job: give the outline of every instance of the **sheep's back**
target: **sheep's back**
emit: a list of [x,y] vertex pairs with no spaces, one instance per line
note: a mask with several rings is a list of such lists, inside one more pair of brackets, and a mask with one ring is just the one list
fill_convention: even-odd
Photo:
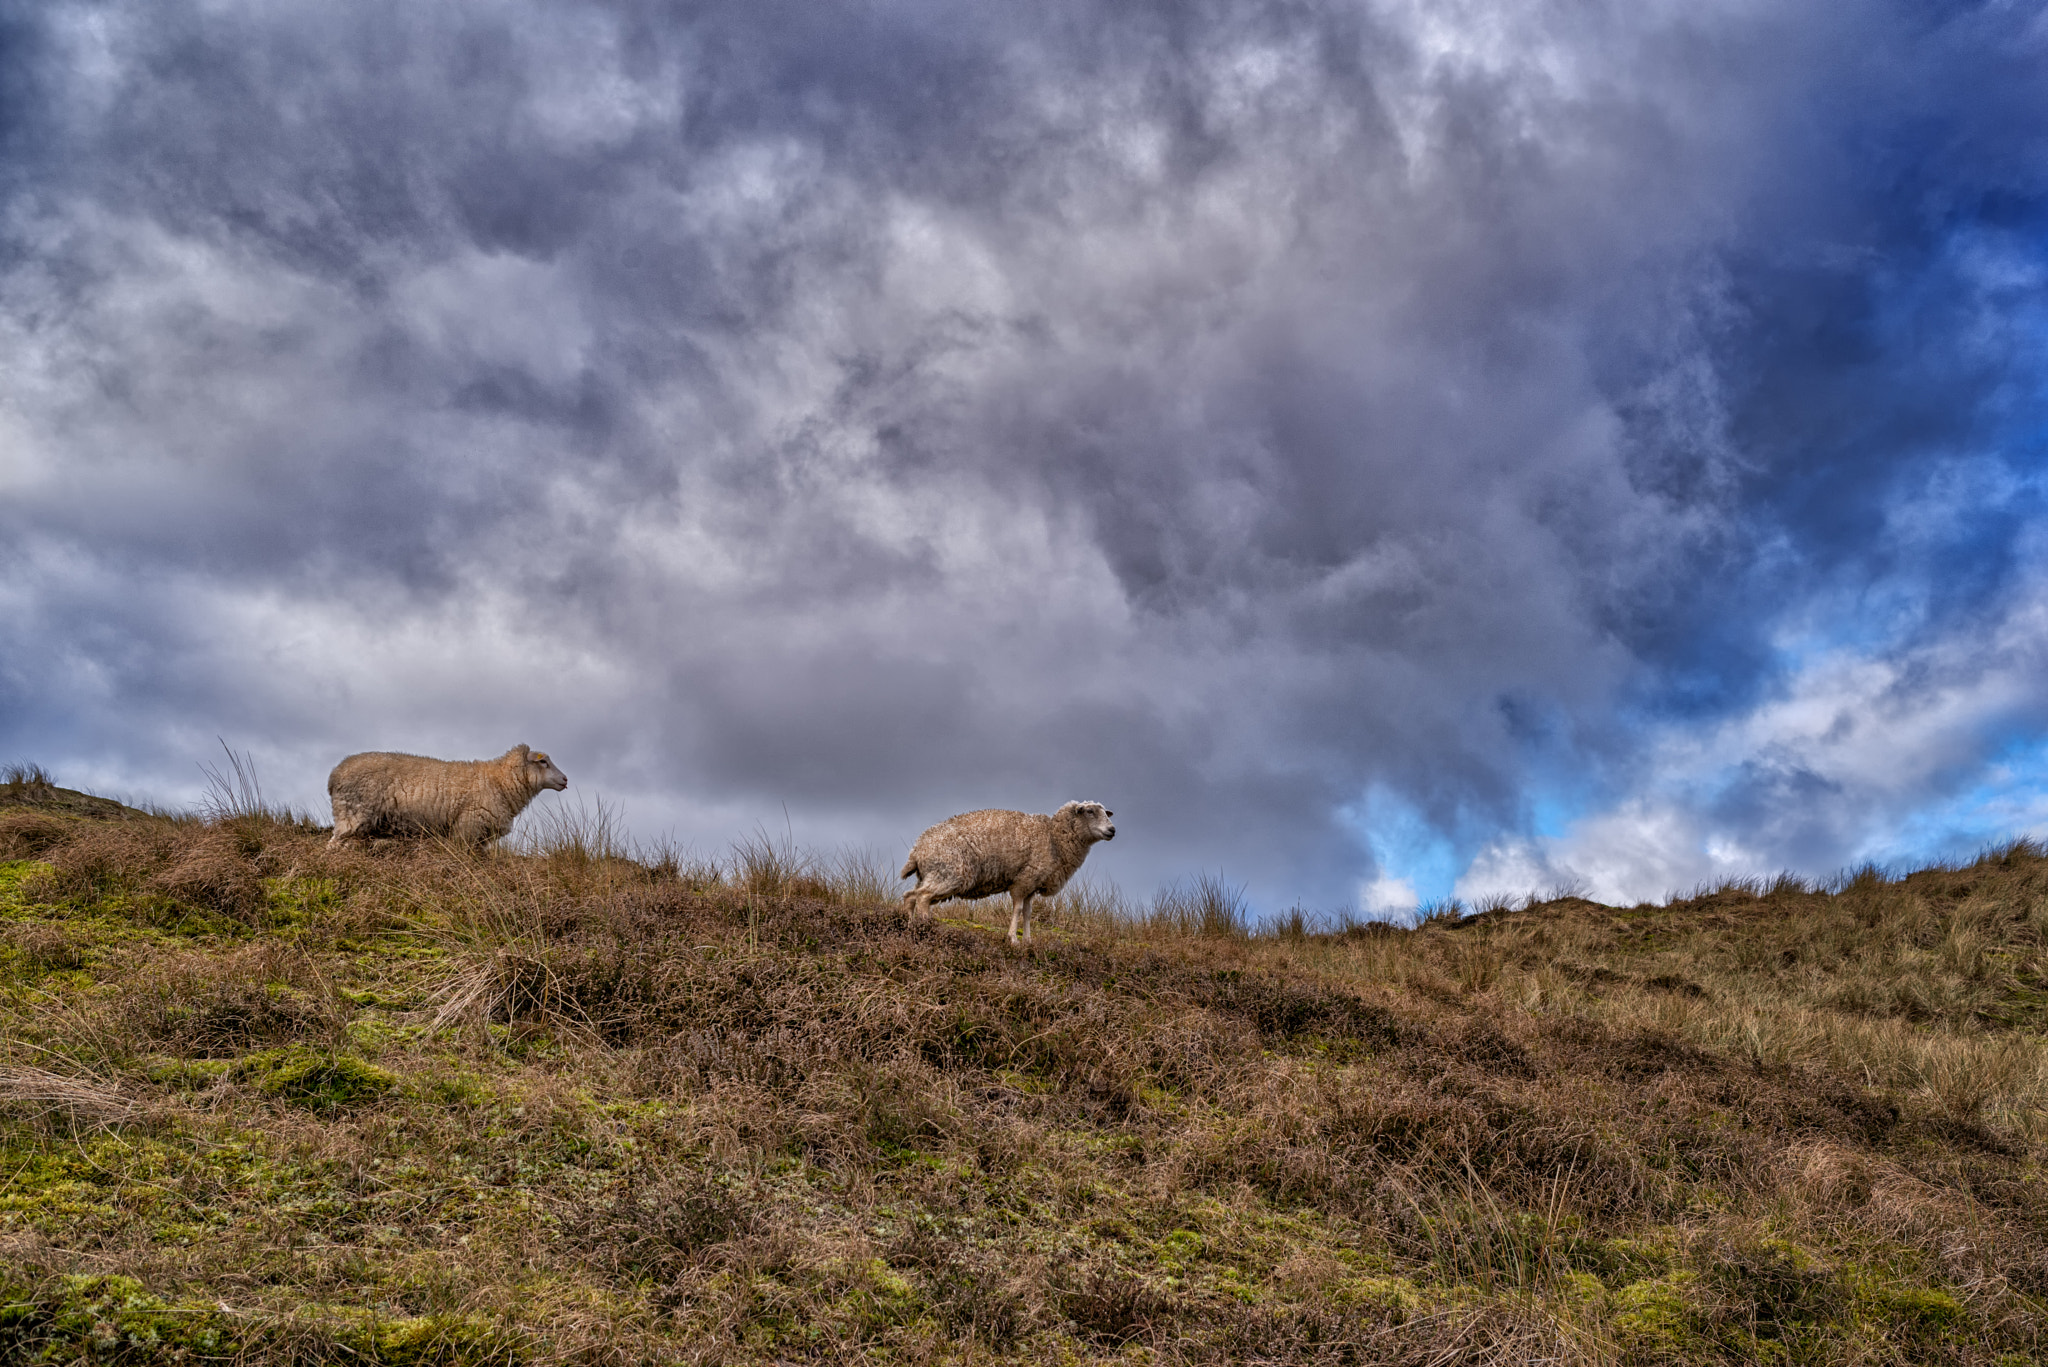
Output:
[[330,774],[329,791],[335,805],[393,828],[440,834],[452,828],[466,811],[480,807],[496,808],[504,804],[500,787],[485,770],[491,767],[490,761],[450,761],[398,753],[370,752],[348,757]]
[[1045,843],[1044,817],[1013,811],[988,809],[957,815],[927,830],[915,844],[911,857],[925,877],[936,877],[966,896],[985,896],[1007,890],[1037,859],[1040,845]]

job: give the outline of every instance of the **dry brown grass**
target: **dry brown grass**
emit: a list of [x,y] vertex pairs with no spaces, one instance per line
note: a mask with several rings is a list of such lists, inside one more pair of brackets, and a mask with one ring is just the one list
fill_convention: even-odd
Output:
[[1572,898],[1399,930],[1295,921],[1255,934],[1220,878],[1169,889],[1147,907],[1082,883],[1055,901],[1035,953],[1005,946],[1000,903],[915,923],[873,857],[818,858],[759,837],[717,861],[626,848],[603,807],[484,858],[432,843],[333,853],[303,825],[244,814],[211,821],[71,822],[0,877],[0,1264],[0,1355],[147,1360],[144,1342],[245,1361],[394,1361],[1951,1362],[2009,1366],[2040,1358],[2048,1290],[2043,954],[2048,861],[2020,846],[1971,866],[1812,891],[1789,881],[1713,889],[1673,907],[1606,908]]
[[44,1069],[25,1066],[0,1066],[0,1109],[35,1120],[57,1117],[70,1124],[109,1125],[140,1120],[148,1108],[116,1087],[90,1078],[54,1073]]

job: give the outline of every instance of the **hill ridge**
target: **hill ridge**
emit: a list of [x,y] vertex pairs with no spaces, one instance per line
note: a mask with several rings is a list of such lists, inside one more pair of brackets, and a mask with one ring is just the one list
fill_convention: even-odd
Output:
[[2047,859],[2022,842],[1965,868],[1857,877],[1834,891],[1743,884],[1660,908],[1556,904],[1415,928],[1247,933],[1224,918],[1118,922],[1068,898],[1034,953],[1009,950],[981,907],[933,924],[790,862],[636,860],[568,828],[530,850],[477,857],[433,844],[332,851],[309,826],[252,812],[209,820],[0,808],[0,1172],[0,1360],[481,1361],[1890,1362],[2038,1362],[2048,1285]]

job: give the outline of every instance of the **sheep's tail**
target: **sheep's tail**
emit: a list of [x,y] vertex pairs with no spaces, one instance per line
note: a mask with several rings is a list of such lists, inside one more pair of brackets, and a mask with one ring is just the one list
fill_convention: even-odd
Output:
[[908,859],[899,874],[899,880],[919,876],[918,864],[914,856]]

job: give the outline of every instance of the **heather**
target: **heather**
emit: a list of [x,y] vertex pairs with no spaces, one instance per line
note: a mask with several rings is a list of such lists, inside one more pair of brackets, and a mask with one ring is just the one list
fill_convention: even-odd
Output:
[[1412,929],[1306,916],[1255,927],[1219,880],[1195,880],[1142,905],[1085,885],[1053,902],[1028,953],[1004,945],[1002,900],[907,917],[877,860],[815,857],[759,839],[714,859],[627,848],[606,816],[558,821],[485,856],[430,842],[333,851],[313,822],[230,799],[203,818],[81,806],[32,773],[0,795],[0,1361],[514,1363],[761,1362],[2034,1363],[2048,1353],[2048,857],[2021,842],[1964,866],[1728,885],[1633,909],[1566,899],[1435,915]]

